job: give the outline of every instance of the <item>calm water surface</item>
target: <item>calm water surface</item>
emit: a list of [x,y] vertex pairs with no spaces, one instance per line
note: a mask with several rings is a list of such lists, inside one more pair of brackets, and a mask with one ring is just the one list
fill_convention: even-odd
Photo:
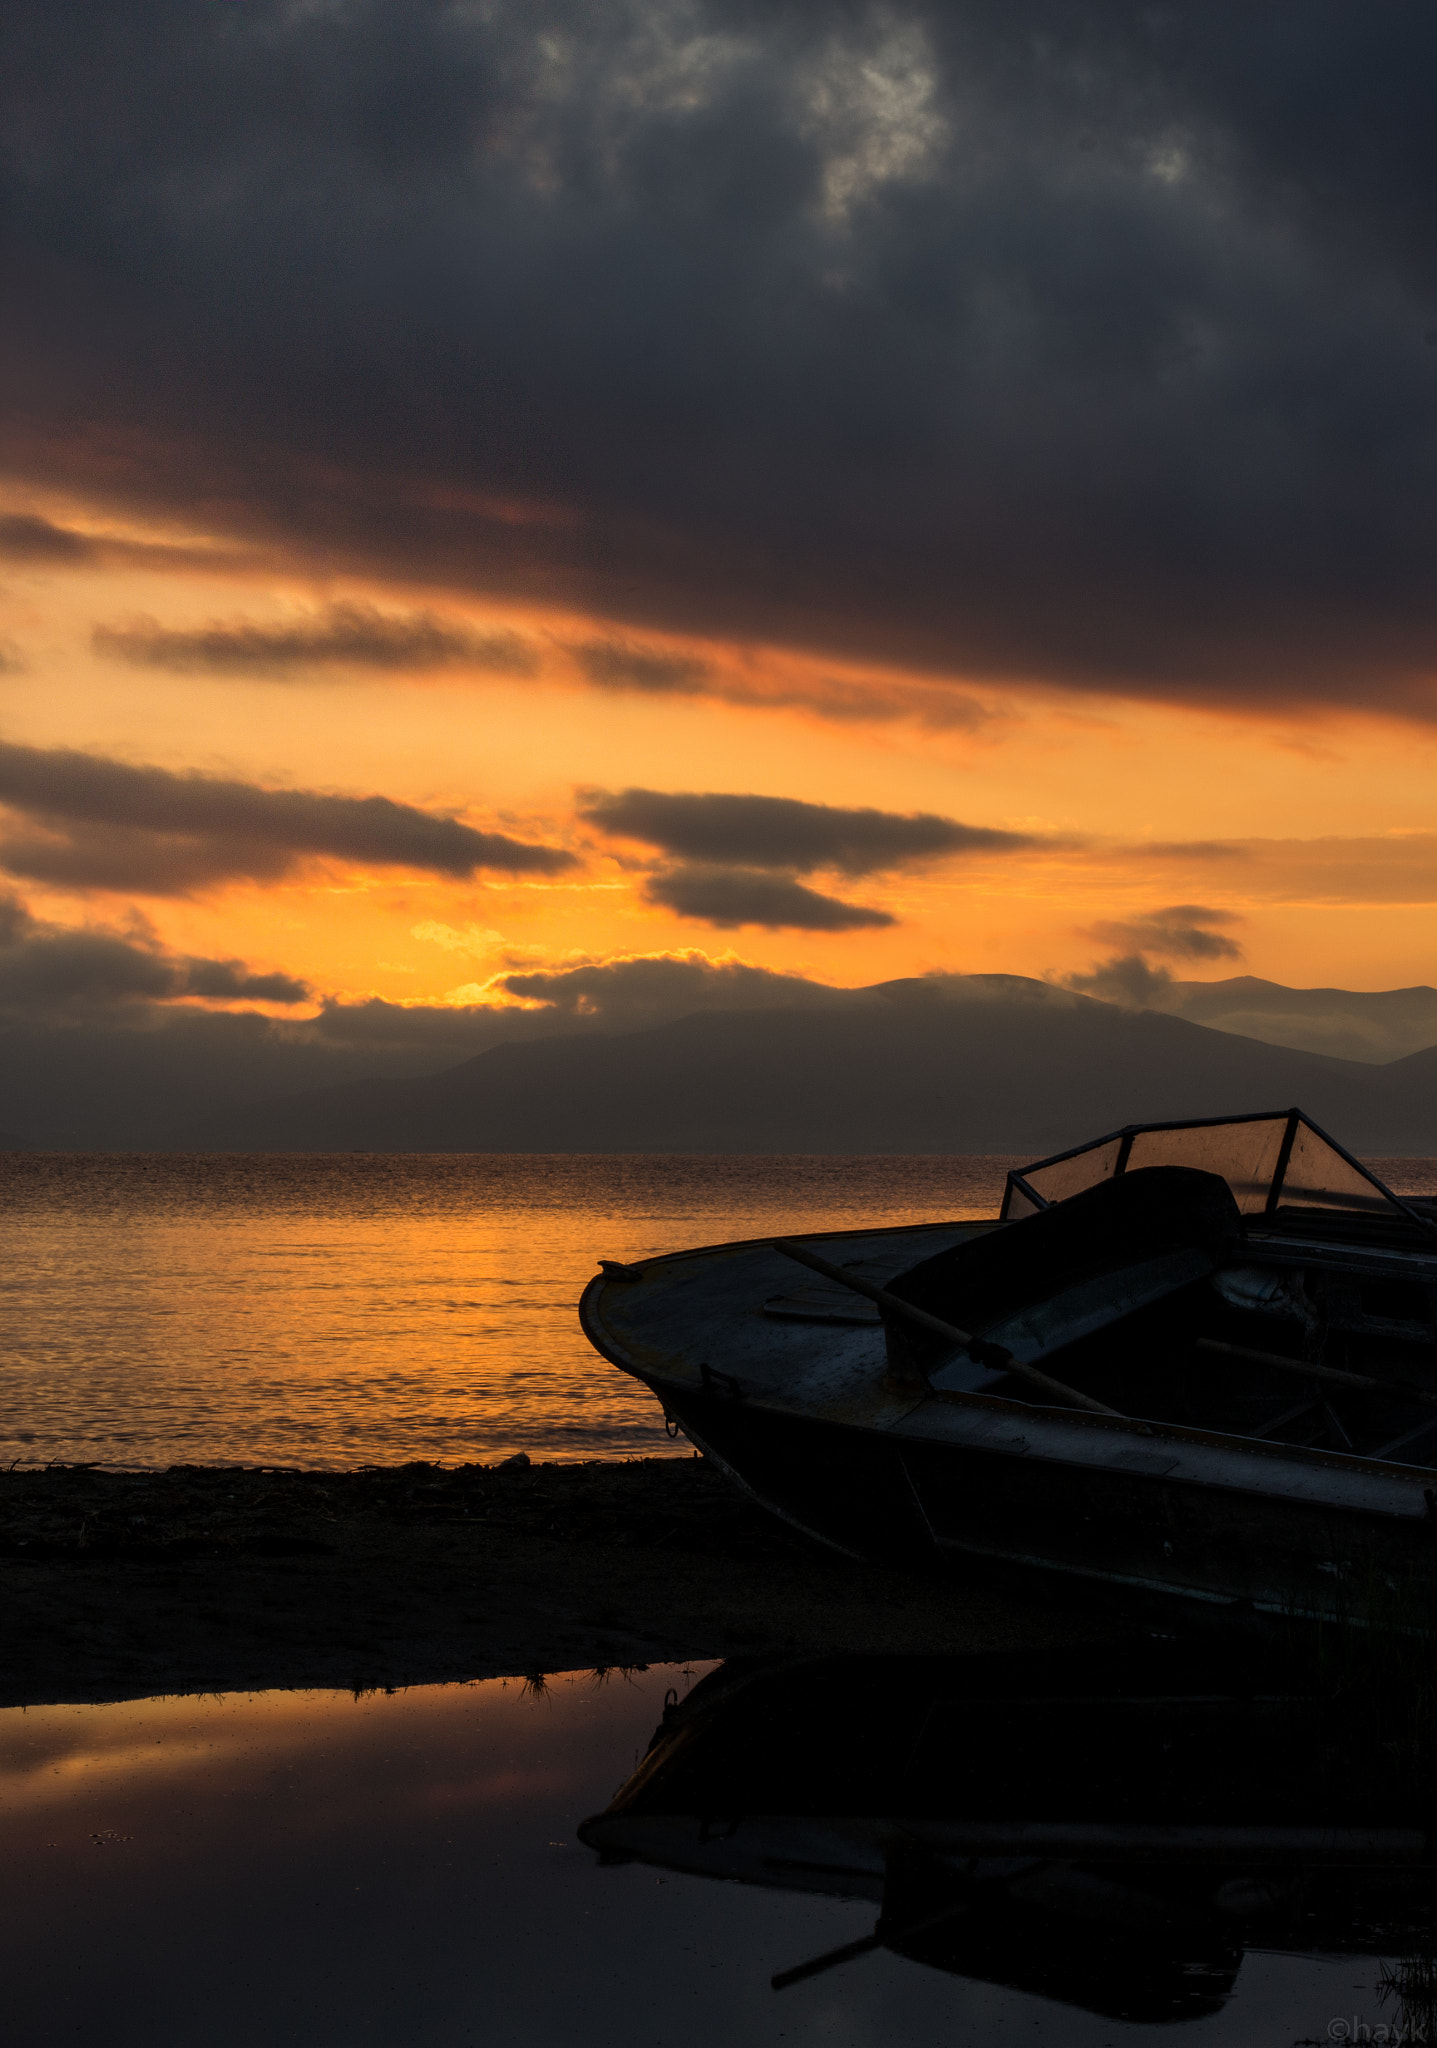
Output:
[[266,1156],[0,1154],[5,1259],[0,1278],[0,1455],[26,1464],[60,1460],[147,1467],[179,1462],[342,1466],[416,1458],[487,1461],[522,1449],[537,1458],[571,1459],[671,1451],[653,1400],[596,1356],[580,1334],[575,1305],[600,1256],[621,1258],[785,1230],[843,1228],[993,1213],[1009,1161],[967,1157]]
[[[0,1154],[5,1260],[0,1276],[0,1456],[26,1464],[62,1460],[145,1467],[179,1462],[342,1466],[416,1458],[487,1461],[520,1450],[551,1460],[670,1450],[653,1401],[594,1354],[579,1332],[575,1305],[600,1256],[623,1258],[761,1234],[986,1215],[997,1208],[1009,1160],[984,1157],[676,1157],[460,1155],[189,1156]],[[1381,1162],[1399,1190],[1437,1186],[1437,1161]]]
[[894,2044],[1020,2042],[1031,2048],[1146,2048],[1179,2036],[1195,2048],[1273,2048],[1332,2039],[1332,2021],[1391,2025],[1399,2016],[1382,1993],[1378,1959],[1247,1952],[1222,2010],[1179,2026],[1130,2023],[878,1952],[776,1995],[768,1979],[794,1963],[869,1933],[875,1908],[856,1900],[708,1880],[637,1863],[603,1869],[575,1835],[643,1755],[668,1687],[682,1694],[701,1672],[669,1666],[600,1684],[591,1673],[551,1679],[543,1696],[514,1681],[419,1689],[392,1697],[300,1692],[0,1712],[0,1955],[4,1964],[4,2039],[18,2048],[93,2040],[112,2048],[239,2048],[375,2044],[375,2048],[670,2048],[766,2048],[779,2042],[865,2048]]

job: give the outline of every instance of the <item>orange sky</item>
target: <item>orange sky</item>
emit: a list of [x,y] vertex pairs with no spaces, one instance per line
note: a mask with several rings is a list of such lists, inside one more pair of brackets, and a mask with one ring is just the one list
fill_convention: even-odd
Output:
[[[900,0],[876,9],[481,7],[150,11],[99,0],[93,36],[26,0],[2,22],[8,297],[0,364],[0,880],[0,967],[16,1017],[148,1017],[147,1004],[340,999],[468,1006],[516,970],[697,949],[848,986],[935,970],[1083,977],[1132,1000],[1168,975],[1381,989],[1431,982],[1437,928],[1433,326],[1429,15],[1302,10],[1093,10]],[[399,1020],[437,1039],[452,1018]]]
[[[1187,979],[1249,972],[1292,984],[1377,989],[1430,980],[1437,929],[1432,804],[1437,746],[1431,727],[1356,714],[1256,716],[855,668],[764,647],[681,643],[557,611],[481,604],[451,592],[312,578],[237,554],[228,573],[183,552],[207,537],[123,525],[102,507],[39,501],[31,491],[1,507],[132,543],[91,563],[11,560],[4,568],[0,628],[11,659],[0,681],[3,739],[252,782],[388,798],[580,853],[583,865],[559,877],[484,875],[469,880],[320,861],[281,882],[230,884],[177,900],[22,886],[31,910],[54,923],[116,922],[137,906],[171,947],[300,974],[322,993],[410,1002],[473,1001],[505,967],[697,947],[847,985],[934,970],[1061,974],[1087,969],[1116,943],[1092,929],[1182,903],[1216,910],[1242,957],[1163,962]],[[722,929],[645,903],[640,890],[655,850],[604,836],[575,817],[575,791],[637,785],[663,791],[746,792],[899,813],[926,812],[1036,837],[1035,850],[960,854],[861,877],[808,874],[809,886],[891,912],[898,922],[883,930]],[[304,625],[333,603],[363,603],[402,620],[421,610],[481,635],[517,631],[536,651],[533,675],[484,673],[470,662],[418,673],[328,662],[263,676],[137,666],[91,646],[94,628]],[[571,652],[598,638],[632,651],[693,657],[711,671],[690,693],[595,684]]]

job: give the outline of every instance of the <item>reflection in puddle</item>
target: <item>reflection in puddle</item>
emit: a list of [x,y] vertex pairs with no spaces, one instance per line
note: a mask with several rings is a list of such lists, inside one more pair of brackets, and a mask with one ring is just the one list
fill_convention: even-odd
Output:
[[1204,2045],[1328,2040],[1331,2022],[1391,2029],[1404,2011],[1377,1958],[1405,1972],[1410,2019],[1431,1954],[1432,1879],[1423,1800],[1384,1753],[1357,1748],[1326,1718],[1276,1700],[1199,1696],[1192,1672],[1060,1660],[839,1660],[551,1678],[542,1691],[513,1680],[377,1695],[299,1692],[0,1712],[0,1942],[6,2048],[101,2036],[108,2048],[254,2048],[256,2044],[639,2048],[822,2043],[847,2048],[1018,2037],[1037,2048],[1165,2039],[1180,2016]]
[[1437,1862],[1432,1787],[1414,1784],[1411,1755],[1374,1741],[1360,1714],[1270,1690],[1277,1667],[1221,1673],[1189,1651],[1148,1646],[1128,1660],[1107,1650],[961,1659],[839,1658],[720,1668],[667,1708],[642,1766],[580,1834],[608,1867],[637,1863],[786,1893],[829,1895],[877,1908],[872,1930],[791,1963],[771,1977],[775,1992],[857,1969],[881,1951],[980,1985],[1041,1997],[1061,2039],[1073,2038],[1056,2007],[1143,2027],[1230,2017],[1245,1957],[1282,1951],[1287,1961],[1362,1958],[1369,1970],[1361,2001],[1379,2013],[1329,2012],[1321,2038],[1378,2026],[1377,2040],[1437,2040]]

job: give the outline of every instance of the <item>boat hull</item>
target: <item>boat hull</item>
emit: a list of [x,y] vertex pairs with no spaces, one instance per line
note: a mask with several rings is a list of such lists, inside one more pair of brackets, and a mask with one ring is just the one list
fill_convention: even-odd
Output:
[[[988,1396],[894,1390],[885,1383],[881,1333],[767,1326],[755,1312],[784,1273],[772,1245],[723,1246],[649,1263],[638,1285],[599,1279],[586,1292],[581,1312],[588,1337],[607,1358],[649,1387],[673,1424],[773,1514],[850,1555],[913,1563],[1002,1566],[1217,1611],[1426,1627],[1437,1597],[1437,1531],[1432,1472],[1160,1424],[1093,1416]],[[913,1255],[910,1230],[806,1240],[831,1258],[853,1249],[878,1266]]]
[[914,1565],[937,1559],[956,1567],[969,1560],[1221,1609],[1307,1618],[1370,1620],[1389,1616],[1400,1625],[1437,1597],[1437,1533],[1411,1521],[1323,1504],[1277,1502],[1152,1475],[1038,1461],[959,1444],[783,1416],[730,1401],[688,1397],[656,1385],[653,1390],[694,1446],[718,1462],[766,1509],[818,1540],[858,1558]]

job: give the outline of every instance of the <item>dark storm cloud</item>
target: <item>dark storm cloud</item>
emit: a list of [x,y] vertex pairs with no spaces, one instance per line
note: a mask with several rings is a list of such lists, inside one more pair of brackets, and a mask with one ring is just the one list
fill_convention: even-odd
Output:
[[1129,0],[909,0],[831,8],[800,0],[697,0],[685,9],[580,0],[388,0],[202,9],[181,0],[11,0],[0,26],[0,166],[7,316],[0,385],[11,471],[329,566],[580,606],[629,629],[765,638],[924,670],[1260,704],[1334,700],[1430,715],[1437,490],[1437,130],[1429,105],[1437,13],[1417,0],[1364,9],[1325,0],[1155,8]]
[[422,671],[461,666],[511,674],[531,674],[538,664],[533,647],[520,635],[506,630],[481,635],[425,612],[394,615],[362,602],[334,603],[309,619],[286,625],[248,621],[213,622],[197,630],[169,629],[149,617],[94,629],[91,641],[97,652],[138,666],[177,671],[277,677],[325,666],[369,668],[387,671]]
[[1037,843],[1026,835],[970,826],[931,813],[897,814],[870,808],[847,808],[751,794],[668,793],[632,787],[621,792],[585,791],[578,814],[608,834],[636,839],[685,860],[787,869],[800,874],[825,867],[855,876],[896,868],[916,861],[970,852],[1019,850]]
[[834,932],[895,925],[896,919],[886,912],[823,895],[786,876],[755,869],[683,866],[650,877],[643,888],[647,901],[724,930],[753,924],[767,928]]
[[99,927],[68,928],[40,922],[14,894],[0,895],[0,1010],[29,1015],[58,1015],[122,1004],[166,1003],[184,999],[245,1000],[292,1006],[309,999],[308,984],[281,973],[255,974],[240,960],[185,956],[170,952],[140,920],[123,930]]
[[575,865],[573,856],[559,849],[521,842],[378,796],[356,798],[303,790],[268,790],[252,784],[123,763],[66,749],[48,750],[0,743],[0,804],[25,819],[24,827],[0,835],[0,866],[13,874],[66,887],[176,894],[234,878],[275,879],[312,857],[330,857],[467,878],[480,869],[547,874]]

